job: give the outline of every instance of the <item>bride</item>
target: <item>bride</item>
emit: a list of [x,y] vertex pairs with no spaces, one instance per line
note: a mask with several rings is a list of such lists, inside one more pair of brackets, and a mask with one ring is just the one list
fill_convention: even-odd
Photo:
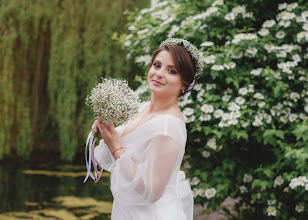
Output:
[[163,42],[158,50],[154,51],[148,73],[147,81],[151,94],[151,101],[142,106],[138,115],[125,126],[114,128],[113,124],[104,124],[97,118],[92,126],[93,132],[99,131],[103,139],[95,149],[94,154],[96,159],[106,171],[111,172],[111,190],[114,198],[111,219],[116,220],[193,220],[193,198],[189,183],[185,178],[184,172],[180,168],[184,153],[187,137],[185,121],[186,117],[182,113],[178,105],[178,99],[186,94],[192,87],[197,76],[201,74],[203,66],[200,53],[190,42],[181,39],[171,38]]

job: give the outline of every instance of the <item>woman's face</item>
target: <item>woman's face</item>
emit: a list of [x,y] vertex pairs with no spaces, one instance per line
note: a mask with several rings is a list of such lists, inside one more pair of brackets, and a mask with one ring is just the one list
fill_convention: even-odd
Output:
[[170,52],[163,50],[157,54],[148,73],[148,85],[152,93],[159,96],[167,97],[171,98],[172,97],[176,97],[176,100],[183,86],[182,80],[178,70],[176,68],[172,57]]

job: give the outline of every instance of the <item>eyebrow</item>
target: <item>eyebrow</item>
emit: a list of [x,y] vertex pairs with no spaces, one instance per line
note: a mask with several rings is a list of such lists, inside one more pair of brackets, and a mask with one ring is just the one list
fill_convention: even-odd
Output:
[[[177,68],[176,67],[171,65],[167,65],[167,67],[175,68],[177,71]],[[153,62],[157,62],[161,63],[162,62],[156,59],[152,62],[155,63]]]

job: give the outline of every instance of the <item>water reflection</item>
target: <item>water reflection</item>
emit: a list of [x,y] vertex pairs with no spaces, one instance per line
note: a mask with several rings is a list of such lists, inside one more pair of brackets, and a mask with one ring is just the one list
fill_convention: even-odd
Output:
[[11,162],[7,161],[0,161],[0,219],[94,219],[110,219],[110,215],[112,204],[112,197],[109,185],[109,173],[104,173],[100,181],[96,185],[91,179],[84,183],[83,180],[86,174],[85,170],[85,166],[67,165],[60,166],[57,164],[45,163],[35,164]]

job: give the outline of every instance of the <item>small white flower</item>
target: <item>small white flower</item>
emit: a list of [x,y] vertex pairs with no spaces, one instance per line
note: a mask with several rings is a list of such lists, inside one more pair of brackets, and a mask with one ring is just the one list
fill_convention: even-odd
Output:
[[219,118],[223,115],[223,111],[220,109],[216,110],[215,110],[213,115],[214,115],[215,118]]
[[213,55],[209,55],[211,56],[203,57],[203,61],[207,64],[210,64],[215,63],[216,59],[217,58]]
[[191,186],[198,185],[200,181],[200,179],[199,178],[195,176],[196,177],[193,177],[190,184],[193,185]]
[[265,21],[262,25],[263,28],[269,28],[275,25],[276,24],[275,20],[272,19],[270,20]]
[[138,63],[142,63],[143,62],[145,66],[149,65],[151,63],[151,59],[152,59],[151,55],[142,55],[144,56],[140,56],[136,58],[136,62]]
[[288,4],[286,9],[288,10],[286,11],[291,11],[298,7],[298,3],[296,2]]
[[278,31],[275,36],[277,37],[275,38],[282,39],[286,36],[286,33],[283,31]]
[[214,188],[208,188],[210,189],[206,189],[205,192],[205,196],[208,200],[209,199],[213,198],[216,194],[216,189]]
[[280,119],[281,122],[285,124],[289,121],[288,120],[287,116],[281,116]]
[[250,57],[250,58],[255,57],[255,56],[258,51],[258,49],[254,47],[249,47],[245,52],[245,56]]
[[258,93],[255,93],[253,97],[257,99],[262,99],[263,101],[264,97],[261,93],[257,92]]
[[255,76],[261,75],[259,74],[261,73],[263,69],[261,68],[256,68],[258,69],[254,69],[249,73],[251,74]]
[[202,104],[201,111],[207,113],[212,113],[214,111],[214,107],[213,106],[208,104],[204,104],[203,106]]
[[269,199],[271,200],[267,200],[267,204],[270,205],[268,206],[275,205],[277,201],[275,200],[277,199]]
[[290,99],[294,101],[295,102],[299,101],[297,100],[300,99],[300,95],[299,94],[295,92],[291,92],[290,95]]
[[[237,125],[238,124],[238,120],[234,118],[232,118],[228,121],[228,125]],[[231,117],[231,114],[230,115]]]
[[278,9],[281,10],[286,9],[288,5],[287,3],[280,3],[282,4],[278,4]]
[[245,87],[241,87],[243,88],[240,88],[238,92],[240,93],[238,94],[245,95],[248,93],[248,89]]
[[275,207],[274,206],[270,206],[265,210],[267,211],[267,215],[270,216],[276,216],[277,211]]
[[212,83],[213,84],[206,84],[206,90],[208,91],[216,88],[216,84]]
[[200,83],[198,83],[194,85],[193,89],[197,91],[200,91],[202,88],[202,84]]
[[190,116],[194,114],[194,109],[189,107],[187,107],[183,110],[183,114],[187,116]]
[[202,156],[206,158],[208,158],[210,156],[210,152],[205,150],[204,149],[201,153]]
[[221,117],[223,121],[227,121],[231,120],[231,115],[228,113],[223,113]]
[[244,128],[248,127],[249,125],[249,123],[244,121],[240,121],[241,126]]
[[215,0],[212,4],[212,6],[221,5],[225,4],[224,3],[224,0]]
[[299,116],[300,119],[303,120],[307,120],[308,118],[304,113],[300,113]]
[[224,70],[224,66],[222,65],[218,65],[214,64],[211,68],[212,70],[219,71]]
[[191,115],[193,116],[188,117],[187,123],[190,123],[195,121],[195,115]]
[[307,21],[306,17],[298,16],[296,18],[296,22],[299,23],[303,23]]
[[226,14],[224,18],[226,18],[224,19],[230,21],[235,19],[235,17],[236,17],[234,13],[230,12],[231,13]]
[[297,179],[298,185],[301,186],[305,186],[306,183],[308,183],[308,178],[307,180],[306,176],[299,176]]
[[301,42],[303,38],[306,38],[307,40],[308,36],[308,32],[304,31],[300,31],[302,32],[297,33],[296,37],[297,35],[297,42]]
[[267,28],[263,28],[259,30],[258,33],[259,35],[264,36],[268,34],[269,34],[269,30]]
[[[240,111],[233,111],[235,112],[231,112],[230,115],[231,119],[236,119],[240,117],[241,115]],[[234,121],[233,121],[234,123],[236,122]],[[237,125],[237,122],[236,123]]]
[[295,208],[295,210],[299,213],[303,212],[304,210],[304,205],[302,204],[297,204]]
[[235,102],[240,105],[244,104],[245,103],[245,99],[241,97],[236,97]]
[[230,102],[228,105],[228,110],[231,111],[239,111],[240,110],[240,106],[238,105],[234,102]]
[[292,114],[289,115],[289,120],[290,122],[294,122],[298,117],[298,115],[292,113]]
[[229,95],[224,94],[226,95],[222,96],[222,101],[226,102],[230,102],[229,101],[231,98],[231,96]]
[[263,124],[262,120],[258,119],[255,119],[253,123],[251,124],[255,127],[260,127],[262,124],[263,126]]
[[247,183],[251,182],[253,179],[253,177],[249,174],[244,174],[243,181]]
[[278,51],[278,53],[276,53],[276,57],[279,58],[281,57],[284,58],[288,55],[287,54],[285,51]]
[[284,11],[282,12],[278,14],[277,13],[276,19],[277,21],[284,20],[291,20],[297,17],[296,16],[294,13],[286,11]]
[[193,197],[196,198],[198,196],[200,196],[200,190],[197,188],[193,188],[192,193],[193,193]]
[[256,90],[254,90],[255,86],[253,84],[249,84],[248,87],[248,92],[252,93]]
[[280,175],[276,177],[274,181],[273,187],[276,188],[278,186],[282,185],[284,182],[284,180],[282,176]]
[[308,191],[308,183],[306,183],[305,188],[306,191]]
[[184,165],[183,165],[185,169],[190,169],[191,167],[191,166],[187,160],[185,163],[184,161]]
[[232,59],[241,59],[243,56],[243,52],[241,51],[234,51],[232,55],[231,56]]
[[232,69],[236,67],[236,64],[233,62],[227,62],[229,63],[225,63],[224,66],[226,69]]
[[287,20],[281,20],[278,24],[281,26],[286,28],[290,26],[291,24],[291,22]]
[[209,139],[206,145],[210,148],[214,150],[218,149],[217,148],[216,139],[215,138],[211,138],[210,141]]
[[214,43],[210,41],[205,41],[207,42],[204,42],[199,46],[204,47],[213,46],[214,44]]
[[240,190],[241,195],[242,194],[248,192],[248,190],[246,186],[240,186],[239,188]]
[[201,115],[199,118],[200,121],[210,121],[211,119],[211,115],[207,114],[203,114],[205,115]]
[[272,120],[272,116],[268,114],[264,114],[264,116],[263,116],[265,120],[266,123],[269,124],[270,124]]
[[263,108],[264,107],[266,103],[263,101],[259,103],[258,102],[258,106],[261,108]]

